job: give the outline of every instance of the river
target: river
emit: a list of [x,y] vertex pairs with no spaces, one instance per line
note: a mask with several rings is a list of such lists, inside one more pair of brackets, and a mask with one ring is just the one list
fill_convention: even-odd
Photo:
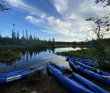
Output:
[[0,63],[0,72],[7,72],[19,70],[26,69],[37,66],[37,67],[39,66],[43,66],[44,68],[44,74],[47,74],[46,66],[47,62],[52,62],[61,66],[63,66],[67,68],[70,68],[68,62],[67,62],[65,57],[63,56],[61,56],[54,53],[59,52],[68,51],[73,50],[71,51],[79,50],[82,48],[76,47],[77,48],[67,47],[63,48],[65,47],[61,48],[48,49],[44,51],[40,51],[40,52],[36,50],[37,51],[26,51],[22,53],[22,56],[20,60],[15,60],[17,61],[10,63],[12,64],[4,63]]

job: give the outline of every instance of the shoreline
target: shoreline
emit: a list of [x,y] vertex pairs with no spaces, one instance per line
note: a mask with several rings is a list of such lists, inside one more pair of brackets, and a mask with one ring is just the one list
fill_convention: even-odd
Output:
[[34,74],[30,77],[29,75],[27,78],[16,81],[12,83],[6,85],[0,86],[0,93],[56,93],[57,90],[57,93],[69,93],[69,91],[58,82],[53,76],[45,75],[41,72],[41,73]]
[[[45,75],[42,71],[39,73],[35,73],[30,75],[26,78],[16,81],[12,83],[7,84],[2,86],[0,86],[0,93],[57,93],[55,92],[60,93],[71,93],[62,85],[51,75]],[[81,76],[82,76],[95,84],[104,89],[108,91],[109,93],[110,91],[110,87],[99,82],[95,80],[88,77],[81,73],[76,73],[79,74]]]
[[[47,75],[43,73],[43,71],[38,72],[40,73],[34,73],[23,79],[16,81],[12,83],[7,84],[2,86],[0,86],[0,93],[57,93],[55,92],[60,93],[70,93],[67,89],[56,80],[52,75],[48,75],[47,73]],[[91,78],[84,75],[84,74],[76,72],[78,73],[76,74],[78,74],[83,77],[87,79],[100,87],[108,91],[109,93],[110,91],[110,87],[99,82]],[[74,72],[76,73],[75,71]]]

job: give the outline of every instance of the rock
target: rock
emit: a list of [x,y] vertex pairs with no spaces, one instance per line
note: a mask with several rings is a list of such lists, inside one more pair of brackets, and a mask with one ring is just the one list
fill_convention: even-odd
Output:
[[47,90],[47,87],[44,89]]
[[38,93],[36,91],[32,91],[31,93]]
[[23,87],[21,90],[22,92],[27,91],[27,87]]

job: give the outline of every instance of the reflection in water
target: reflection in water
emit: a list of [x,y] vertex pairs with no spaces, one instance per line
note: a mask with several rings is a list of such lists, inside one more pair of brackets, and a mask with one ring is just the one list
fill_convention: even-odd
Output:
[[26,62],[28,62],[28,55],[29,55],[27,50],[26,55]]
[[51,48],[52,53],[54,54],[55,52],[55,48]]
[[31,50],[24,51],[24,50],[20,53],[22,53],[22,58],[19,60],[14,61],[16,62],[12,62],[12,63],[7,65],[7,63],[0,63],[0,72],[4,72],[3,71],[6,67],[8,72],[13,71],[24,69],[26,69],[37,66],[44,66],[44,73],[46,73],[46,66],[47,62],[51,62],[50,61],[55,63],[61,66],[63,66],[69,68],[70,68],[68,62],[65,60],[66,58],[59,55],[54,54],[57,52],[67,51],[74,50],[78,50],[81,48],[75,48],[69,47],[67,48],[54,48],[42,50],[41,49]]

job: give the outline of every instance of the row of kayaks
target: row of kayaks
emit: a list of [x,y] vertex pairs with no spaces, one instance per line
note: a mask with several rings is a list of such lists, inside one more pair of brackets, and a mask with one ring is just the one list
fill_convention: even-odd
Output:
[[[69,58],[69,64],[73,70],[74,69],[75,69],[80,72],[90,77],[91,78],[92,78],[102,83],[110,86],[110,73],[106,72],[102,70],[96,69],[92,66],[87,65],[80,61],[73,58]],[[67,56],[66,58],[68,58]]]
[[[79,75],[68,69],[66,69],[63,67],[58,65],[51,62],[48,62],[47,65],[47,71],[51,74],[66,88],[71,92],[74,93],[109,93],[109,92],[103,89],[90,81]],[[68,57],[70,56],[66,56],[66,57],[69,61],[70,66],[75,69],[91,77],[92,78],[93,78],[105,84],[110,86],[110,81],[109,77],[110,73],[105,72],[94,68],[93,67],[86,64],[84,64],[83,60],[81,63],[79,59]],[[0,74],[0,85],[2,85],[13,82],[26,77],[30,75],[30,74],[35,72],[38,71],[43,70],[43,66],[39,67],[36,67],[28,69],[16,71],[11,72],[7,73]]]
[[47,68],[50,73],[65,87],[71,92],[74,93],[109,93],[107,91],[101,88],[88,80],[77,74],[68,69],[66,69],[63,67],[50,62],[50,63],[47,64]]

